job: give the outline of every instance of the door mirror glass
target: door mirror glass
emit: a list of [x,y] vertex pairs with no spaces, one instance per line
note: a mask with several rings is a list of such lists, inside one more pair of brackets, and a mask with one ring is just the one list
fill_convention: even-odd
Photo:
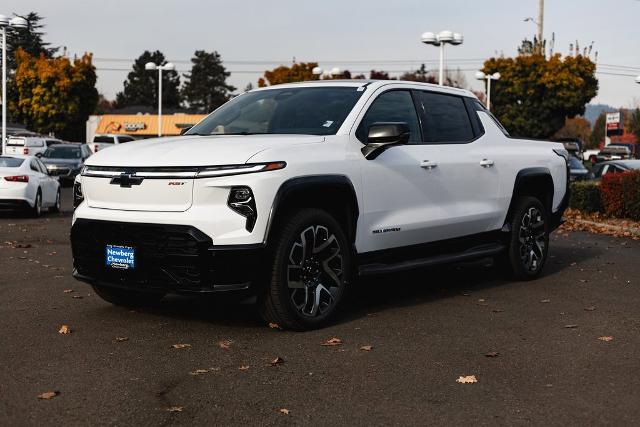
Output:
[[404,145],[408,143],[411,135],[409,125],[405,122],[375,122],[369,128],[367,134],[367,143],[362,149],[364,156],[369,160],[375,159],[379,155],[388,148],[398,145]]

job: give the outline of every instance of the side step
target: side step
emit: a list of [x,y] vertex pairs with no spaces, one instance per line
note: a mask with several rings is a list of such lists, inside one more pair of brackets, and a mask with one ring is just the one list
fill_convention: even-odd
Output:
[[447,254],[436,255],[424,258],[414,259],[389,264],[379,263],[364,264],[359,267],[359,275],[363,276],[399,272],[419,268],[444,264],[459,262],[486,257],[495,255],[505,250],[507,245],[499,243],[494,243],[475,247],[463,252]]

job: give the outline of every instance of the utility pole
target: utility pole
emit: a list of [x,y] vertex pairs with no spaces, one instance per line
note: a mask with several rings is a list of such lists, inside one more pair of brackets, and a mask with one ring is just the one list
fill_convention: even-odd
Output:
[[539,53],[544,54],[543,40],[544,12],[544,0],[539,0],[539,11],[537,24],[538,30],[537,38],[538,44]]

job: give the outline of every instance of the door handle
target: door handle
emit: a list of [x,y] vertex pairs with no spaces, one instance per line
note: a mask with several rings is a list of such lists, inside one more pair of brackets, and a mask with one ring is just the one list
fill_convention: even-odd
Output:
[[430,170],[435,168],[439,165],[435,162],[427,160],[422,160],[424,161],[421,161],[420,165],[422,168]]
[[488,168],[494,166],[494,162],[491,160],[487,159],[483,159],[480,161],[480,165],[485,168]]

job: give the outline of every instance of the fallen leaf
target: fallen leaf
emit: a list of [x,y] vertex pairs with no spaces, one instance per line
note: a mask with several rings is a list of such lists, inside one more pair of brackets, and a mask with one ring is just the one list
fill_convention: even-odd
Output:
[[176,344],[172,345],[173,348],[178,349],[183,349],[191,347],[191,345],[190,344],[180,343],[178,344]]
[[564,328],[573,329],[578,327],[578,325],[574,324],[567,324],[569,325],[565,325]]
[[71,293],[75,291],[72,289],[66,289],[62,292],[65,293]]
[[270,322],[269,324],[269,328],[274,329],[276,329],[281,330],[282,328],[276,323]]
[[544,299],[539,302],[541,303],[549,303],[552,301],[549,299]]
[[279,408],[279,412],[285,415],[289,415],[290,414],[290,410],[285,408],[281,408],[280,410]]
[[492,312],[495,313],[500,313],[505,311],[502,309],[493,309]]
[[602,336],[597,339],[605,342],[609,342],[613,340],[614,338],[611,336]]
[[209,372],[209,369],[197,369],[194,371],[190,372],[190,376],[191,375],[195,376],[205,374]]
[[80,295],[73,295],[72,298],[77,299],[81,299],[84,297]]
[[472,383],[476,383],[478,382],[474,374],[469,376],[461,376],[455,381],[462,384]]
[[374,348],[373,347],[372,345],[365,345],[360,347],[360,350],[365,351],[370,351]]
[[62,325],[59,330],[59,334],[70,334],[71,332],[71,328],[67,325]]
[[219,347],[223,349],[230,349],[231,347],[232,341],[230,340],[223,340],[218,342]]
[[38,399],[47,400],[51,399],[59,395],[61,393],[58,391],[51,391],[43,393],[39,395],[38,394]]
[[115,340],[115,342],[124,342],[129,340],[129,338],[127,337],[116,337]]
[[486,302],[486,299],[482,298],[478,299],[478,302],[483,303],[481,302]]
[[271,366],[275,366],[280,365],[284,363],[285,363],[285,361],[284,359],[280,357],[277,357],[270,362]]
[[490,353],[486,353],[485,356],[491,358],[497,357],[501,354],[498,352],[488,352]]
[[239,370],[244,371],[248,370],[251,367],[248,365],[243,365],[239,367]]
[[334,337],[330,339],[321,344],[324,346],[335,346],[340,345],[342,344],[342,340],[339,338]]
[[179,406],[174,406],[167,408],[166,411],[171,412],[182,412],[184,408],[185,407]]
[[587,311],[595,311],[596,309],[596,307],[594,306],[587,306],[589,307],[585,307],[584,310]]

